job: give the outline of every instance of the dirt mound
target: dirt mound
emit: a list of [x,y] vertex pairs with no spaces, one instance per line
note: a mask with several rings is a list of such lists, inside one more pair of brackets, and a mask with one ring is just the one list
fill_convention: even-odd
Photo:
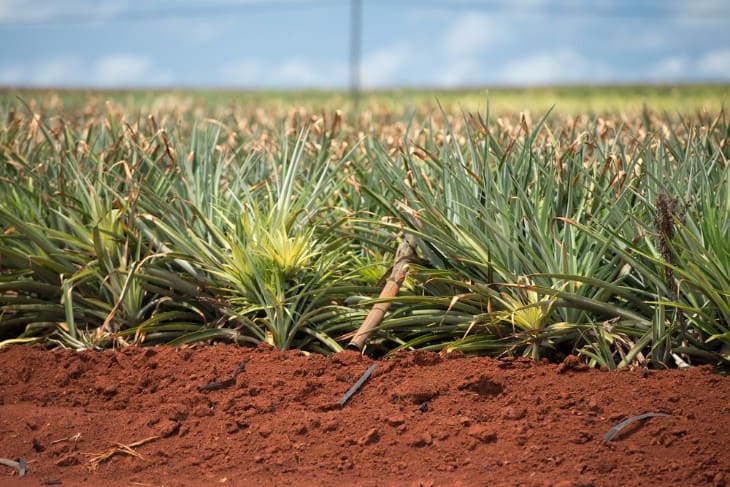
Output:
[[[13,469],[0,465],[1,485],[288,485],[639,485],[725,485],[730,482],[730,456],[727,426],[730,422],[730,380],[703,366],[689,370],[605,372],[586,369],[570,360],[558,365],[538,364],[523,359],[447,358],[424,352],[404,354],[378,364],[368,381],[342,407],[337,403],[374,361],[348,351],[331,357],[218,345],[191,349],[155,348],[97,352],[47,351],[32,346],[0,350],[0,457],[25,459],[28,472],[21,479]],[[633,416],[649,412],[668,414],[630,423],[609,442],[603,439],[612,427]]]

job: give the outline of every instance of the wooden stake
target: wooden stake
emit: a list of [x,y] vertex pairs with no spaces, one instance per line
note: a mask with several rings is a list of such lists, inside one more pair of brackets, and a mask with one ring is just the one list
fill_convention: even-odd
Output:
[[[409,233],[405,233],[403,242],[399,246],[397,250],[391,274],[378,298],[393,298],[397,295],[407,275],[409,264],[420,261],[417,252],[417,240],[415,236]],[[368,340],[374,328],[379,324],[390,307],[391,302],[384,302],[374,304],[364,321],[355,334],[348,347],[361,351]]]

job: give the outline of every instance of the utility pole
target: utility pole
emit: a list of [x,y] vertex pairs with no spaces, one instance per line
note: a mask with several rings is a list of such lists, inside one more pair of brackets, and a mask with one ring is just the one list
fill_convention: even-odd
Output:
[[362,13],[362,0],[351,0],[350,51],[350,89],[354,110],[358,111],[359,103],[361,84],[360,60],[361,54]]

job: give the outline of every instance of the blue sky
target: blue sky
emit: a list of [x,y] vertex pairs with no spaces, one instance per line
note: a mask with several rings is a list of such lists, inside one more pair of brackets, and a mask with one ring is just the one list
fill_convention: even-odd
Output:
[[[730,82],[730,3],[726,0],[363,0],[362,83],[369,88],[402,86],[439,87],[632,82]],[[95,0],[0,0],[0,86],[283,88],[347,88],[349,81],[350,0]]]

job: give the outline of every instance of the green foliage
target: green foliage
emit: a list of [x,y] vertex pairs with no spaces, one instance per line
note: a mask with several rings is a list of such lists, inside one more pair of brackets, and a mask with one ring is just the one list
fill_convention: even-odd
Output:
[[113,105],[64,110],[35,100],[24,106],[8,101],[0,131],[0,334],[0,344],[43,342],[77,348],[169,343],[177,345],[220,340],[330,353],[341,349],[375,302],[401,230],[418,235],[421,257],[373,338],[373,354],[416,348],[474,354],[523,354],[537,359],[579,353],[590,363],[613,369],[638,364],[658,367],[730,360],[730,200],[728,166],[730,129],[724,114],[660,115],[648,110],[629,116],[566,116],[549,112],[534,125],[528,116],[456,115],[447,107],[426,116],[371,110],[350,121],[339,112],[314,115],[300,108],[275,117],[259,111],[230,107],[208,120],[183,99],[142,118]]
[[[625,139],[624,129],[601,134],[596,124],[579,134],[547,117],[531,128],[524,117],[508,139],[490,129],[490,120],[465,117],[461,133],[449,126],[440,141],[429,137],[418,151],[401,151],[394,159],[377,140],[371,140],[369,167],[379,171],[379,178],[369,191],[385,209],[421,238],[423,254],[440,273],[421,271],[422,297],[404,307],[421,311],[430,304],[430,310],[413,339],[421,346],[428,335],[438,340],[438,347],[451,340],[447,350],[463,350],[472,353],[521,352],[535,358],[578,350],[596,364],[614,368],[638,362],[666,367],[675,352],[700,360],[726,360],[727,350],[711,342],[727,340],[727,270],[722,267],[728,256],[727,240],[720,237],[726,224],[727,174],[726,156],[720,148],[727,129],[721,114],[709,132],[682,118],[664,123],[668,141],[651,134],[640,140]],[[395,314],[382,325],[392,335],[398,327],[391,321],[400,319],[406,334],[414,333],[411,322],[406,324]],[[463,320],[444,331],[439,315]],[[441,299],[445,293],[463,305],[457,314],[455,302]]]

